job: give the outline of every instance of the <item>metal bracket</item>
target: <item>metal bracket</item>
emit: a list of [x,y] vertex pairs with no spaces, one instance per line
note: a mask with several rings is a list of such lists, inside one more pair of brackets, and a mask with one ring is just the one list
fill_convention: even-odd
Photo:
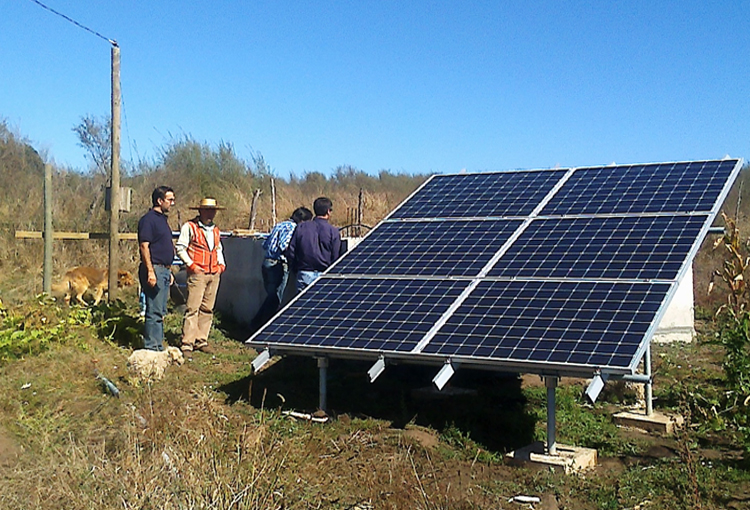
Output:
[[253,369],[253,373],[258,373],[263,366],[270,360],[271,356],[269,349],[264,349],[251,363]]
[[609,374],[605,373],[597,372],[592,379],[585,391],[585,395],[592,405],[596,400],[604,387],[605,384],[609,377]]
[[367,372],[371,383],[372,383],[384,372],[385,368],[385,360],[384,356],[380,356],[380,357]]
[[455,367],[450,360],[447,360],[443,366],[440,370],[432,380],[433,384],[435,385],[438,390],[442,390],[443,388],[454,374],[458,366],[456,363]]

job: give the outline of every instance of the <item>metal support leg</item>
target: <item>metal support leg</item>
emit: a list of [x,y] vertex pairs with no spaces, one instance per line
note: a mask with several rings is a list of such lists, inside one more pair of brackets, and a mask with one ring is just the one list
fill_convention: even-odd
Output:
[[556,455],[556,434],[555,430],[556,420],[556,388],[558,380],[557,377],[547,376],[545,380],[547,391],[547,451],[548,455]]
[[317,362],[319,370],[319,407],[322,411],[327,412],[327,378],[328,358],[324,357],[317,358]]
[[644,369],[645,375],[649,377],[649,381],[645,385],[646,414],[648,416],[653,416],[653,401],[652,403],[653,392],[651,378],[652,373],[651,370],[651,347],[650,342],[646,349],[644,359]]

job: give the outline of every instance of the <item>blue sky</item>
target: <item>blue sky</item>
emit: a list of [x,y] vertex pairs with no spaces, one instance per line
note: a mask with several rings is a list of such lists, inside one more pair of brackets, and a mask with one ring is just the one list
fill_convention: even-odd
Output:
[[[259,152],[278,176],[316,171],[327,173],[342,164],[373,173],[383,169],[413,173],[475,171],[668,161],[750,156],[750,1],[532,1],[286,1],[40,0],[121,45],[123,109],[122,158],[152,160],[170,139],[187,135],[207,144],[232,143],[242,159]],[[28,0],[4,0],[0,24],[0,117],[56,163],[84,170],[88,164],[72,129],[84,115],[108,116],[110,109],[110,45]]]

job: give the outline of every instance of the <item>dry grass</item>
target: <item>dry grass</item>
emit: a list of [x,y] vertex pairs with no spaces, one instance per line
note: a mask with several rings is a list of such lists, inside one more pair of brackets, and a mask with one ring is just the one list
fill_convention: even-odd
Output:
[[[0,457],[0,508],[138,508],[180,509],[189,508],[367,508],[454,508],[495,499],[476,488],[469,495],[456,491],[454,469],[402,431],[390,429],[385,422],[342,419],[328,426],[295,421],[282,415],[279,409],[254,408],[244,401],[227,404],[217,390],[223,383],[248,373],[250,353],[231,340],[221,341],[217,356],[199,358],[183,367],[172,367],[159,385],[139,387],[128,385],[124,370],[126,351],[90,337],[83,351],[62,344],[39,356],[8,364],[2,368],[0,437],[5,437],[6,454]],[[118,385],[122,394],[118,400],[104,393],[93,375],[95,367]]]

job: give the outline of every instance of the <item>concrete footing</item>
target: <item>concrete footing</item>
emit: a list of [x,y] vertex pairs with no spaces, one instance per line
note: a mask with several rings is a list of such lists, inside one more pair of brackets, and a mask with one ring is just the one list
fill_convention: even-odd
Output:
[[644,412],[624,411],[613,415],[614,423],[620,426],[634,428],[649,432],[653,432],[665,435],[669,435],[674,434],[675,428],[683,426],[684,421],[683,417],[678,415],[668,415],[655,410],[650,416]]
[[522,465],[532,465],[562,468],[565,474],[577,472],[586,469],[594,467],[597,462],[597,451],[593,449],[556,444],[556,455],[550,455],[546,453],[546,445],[542,442],[535,442],[530,445],[515,451],[509,453],[505,456],[512,462]]

